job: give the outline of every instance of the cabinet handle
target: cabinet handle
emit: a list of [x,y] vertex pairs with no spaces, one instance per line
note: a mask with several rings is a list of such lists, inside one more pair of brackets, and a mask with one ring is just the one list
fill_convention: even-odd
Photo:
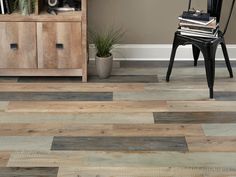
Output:
[[61,43],[57,43],[56,46],[57,49],[64,49],[64,45]]
[[18,48],[18,44],[16,43],[11,43],[10,45],[10,49],[15,50],[19,49]]

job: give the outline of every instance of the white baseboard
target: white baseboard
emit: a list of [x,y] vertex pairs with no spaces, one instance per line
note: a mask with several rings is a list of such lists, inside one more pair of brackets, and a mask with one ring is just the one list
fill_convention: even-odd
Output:
[[[123,45],[118,45],[114,51],[112,52],[115,60],[119,60],[138,61],[168,61],[170,56],[172,45],[170,44],[121,44]],[[182,46],[178,48],[176,55],[176,59],[179,60],[193,60],[192,51],[192,49],[190,45],[186,46]],[[232,45],[227,45],[228,51],[230,58],[230,60],[236,60],[236,44]],[[91,60],[94,60],[95,52],[95,50],[94,45],[90,45],[89,50],[89,55]],[[217,49],[216,60],[224,60],[224,59],[221,48]],[[200,60],[204,60],[201,54],[200,56]]]

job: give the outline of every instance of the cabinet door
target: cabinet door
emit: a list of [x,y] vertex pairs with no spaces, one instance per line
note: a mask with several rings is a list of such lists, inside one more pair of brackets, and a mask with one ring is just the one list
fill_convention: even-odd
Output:
[[7,68],[11,69],[24,68],[37,68],[36,49],[36,24],[33,22],[0,22],[0,68]]
[[46,69],[82,69],[82,52],[81,45],[82,47],[81,38],[81,22],[42,22],[37,24],[37,29],[38,63],[38,67]]

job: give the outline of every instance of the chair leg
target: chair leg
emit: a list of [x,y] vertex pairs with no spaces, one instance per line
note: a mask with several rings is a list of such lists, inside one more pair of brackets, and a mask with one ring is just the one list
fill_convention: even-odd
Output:
[[194,64],[195,68],[197,65],[200,53],[200,48],[199,50],[196,46],[192,45],[192,48],[194,60]]
[[177,49],[179,45],[177,41],[176,42],[176,38],[175,37],[173,44],[171,55],[169,64],[167,73],[166,77],[166,81],[169,82],[171,73],[172,73],[172,70],[173,66],[176,53]]
[[225,42],[224,40],[221,44],[221,45],[223,52],[226,64],[227,67],[230,75],[230,78],[233,78],[233,73],[229,58],[226,46]]
[[215,59],[216,47],[215,47],[209,50],[203,52],[205,64],[206,73],[207,79],[210,95],[210,99],[213,99],[214,97],[214,88],[215,72]]

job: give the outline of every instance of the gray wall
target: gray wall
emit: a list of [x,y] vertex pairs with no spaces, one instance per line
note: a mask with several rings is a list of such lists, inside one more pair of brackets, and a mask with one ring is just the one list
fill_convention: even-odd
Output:
[[[168,44],[172,43],[173,37],[173,33],[175,32],[178,22],[177,18],[183,10],[187,8],[187,4],[188,0],[88,0],[89,4],[88,9],[89,28],[92,29],[100,30],[104,28],[108,28],[109,26],[122,27],[126,31],[126,35],[124,38],[122,43],[131,44]],[[227,42],[232,44],[236,44],[236,7],[235,9],[230,26],[226,38]],[[206,8],[206,0],[194,0],[193,7],[197,8],[202,9]],[[225,0],[222,16],[224,20],[231,4],[231,0]]]

